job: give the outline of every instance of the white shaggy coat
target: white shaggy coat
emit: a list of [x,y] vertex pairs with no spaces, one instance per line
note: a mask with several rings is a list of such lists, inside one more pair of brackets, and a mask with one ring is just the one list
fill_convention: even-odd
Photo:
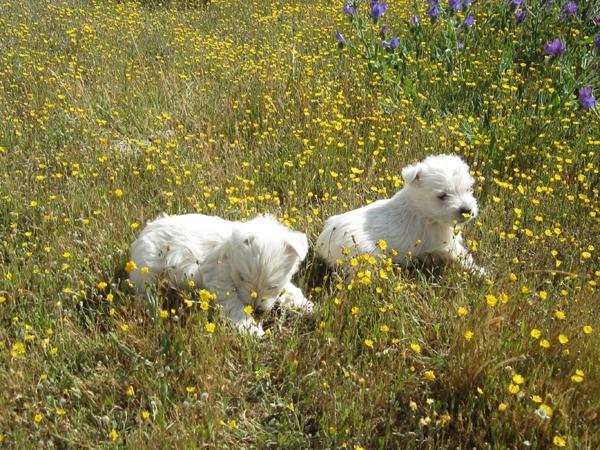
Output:
[[140,294],[145,295],[161,275],[178,288],[188,289],[191,280],[196,289],[206,289],[217,296],[216,301],[240,331],[245,331],[255,335],[264,335],[263,327],[243,309],[249,305],[258,313],[270,311],[278,298],[282,304],[309,312],[314,306],[290,280],[307,254],[308,246],[306,235],[289,229],[270,216],[259,216],[247,222],[232,222],[216,217],[197,214],[172,216],[163,215],[148,223],[131,247],[131,259],[138,267],[130,276],[130,280]]
[[317,241],[316,251],[331,267],[341,262],[347,268],[348,255],[377,254],[383,253],[377,242],[384,240],[387,244],[387,252],[393,249],[397,254],[393,258],[394,262],[401,264],[412,258],[443,261],[458,260],[466,270],[483,275],[484,271],[475,264],[472,257],[463,246],[460,226],[478,215],[478,207],[472,191],[474,180],[467,165],[458,156],[442,155],[431,156],[416,164],[403,168],[404,187],[390,199],[380,200],[366,206],[338,215],[330,217]]

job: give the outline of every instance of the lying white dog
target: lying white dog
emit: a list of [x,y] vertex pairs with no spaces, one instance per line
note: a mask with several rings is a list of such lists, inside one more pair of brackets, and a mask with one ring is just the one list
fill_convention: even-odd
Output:
[[232,222],[215,217],[198,214],[174,216],[163,215],[147,224],[131,247],[131,259],[138,267],[130,276],[130,280],[141,295],[148,295],[147,289],[152,287],[159,276],[163,276],[178,288],[189,289],[190,283],[197,289],[204,288],[217,296],[216,301],[239,329],[259,336],[264,334],[262,327],[248,312],[249,308],[258,313],[271,311],[277,299],[287,306],[310,312],[314,306],[290,280],[307,254],[308,246],[306,235],[289,229],[270,216],[259,216],[247,222]]
[[401,172],[405,182],[405,186],[390,199],[377,201],[364,207],[331,217],[326,221],[324,230],[317,240],[317,253],[331,266],[346,262],[349,255],[378,254],[383,253],[381,241],[385,241],[388,251],[395,250],[394,262],[402,264],[409,258],[459,261],[466,270],[483,275],[485,271],[474,263],[472,257],[462,245],[462,238],[458,227],[477,216],[478,206],[472,192],[474,180],[469,171],[469,167],[457,156],[442,155],[428,157],[421,162],[404,168]]

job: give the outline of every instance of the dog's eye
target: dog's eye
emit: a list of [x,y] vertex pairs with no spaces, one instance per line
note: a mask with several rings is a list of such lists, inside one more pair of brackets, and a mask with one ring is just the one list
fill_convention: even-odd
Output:
[[442,200],[442,201],[446,199],[448,196],[448,194],[446,193],[442,193],[438,195],[438,199]]

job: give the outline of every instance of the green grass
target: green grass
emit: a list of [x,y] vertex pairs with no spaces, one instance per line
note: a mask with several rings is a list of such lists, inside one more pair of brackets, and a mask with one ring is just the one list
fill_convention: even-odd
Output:
[[[598,112],[581,110],[570,91],[555,101],[563,72],[542,57],[543,40],[518,47],[519,36],[508,21],[502,29],[489,29],[497,17],[478,10],[478,39],[458,61],[464,71],[454,75],[428,51],[408,57],[406,71],[416,91],[392,85],[345,49],[336,48],[334,30],[352,33],[336,1],[214,1],[210,5],[184,8],[129,2],[65,0],[32,2],[6,1],[0,5],[0,368],[0,434],[6,447],[257,448],[521,448],[525,440],[538,450],[564,441],[568,448],[597,448],[600,444],[600,351],[598,309],[599,156]],[[129,246],[145,222],[158,214],[199,212],[239,220],[269,211],[314,242],[326,217],[393,194],[401,187],[400,168],[431,153],[459,153],[470,163],[476,177],[481,216],[464,230],[468,247],[493,276],[483,284],[453,266],[437,271],[390,268],[382,260],[369,267],[372,282],[345,284],[310,253],[297,276],[297,283],[318,306],[311,318],[278,310],[266,319],[272,334],[259,341],[237,335],[216,310],[187,305],[165,288],[158,297],[167,318],[152,317],[127,287],[125,267]],[[400,0],[385,13],[394,26],[412,14]],[[542,420],[535,412],[543,403],[552,409],[552,417]],[[515,394],[510,386],[518,373],[524,380]],[[561,25],[560,33],[571,34],[574,23]],[[579,383],[571,380],[577,369],[585,373]],[[501,56],[496,47],[502,45],[512,56]],[[208,322],[216,323],[215,333],[205,331]]]

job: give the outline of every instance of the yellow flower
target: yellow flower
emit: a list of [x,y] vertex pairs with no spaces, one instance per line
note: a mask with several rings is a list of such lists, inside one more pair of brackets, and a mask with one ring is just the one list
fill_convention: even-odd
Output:
[[432,381],[436,379],[436,377],[435,372],[430,370],[431,371],[427,371],[424,373],[424,377],[428,380]]
[[107,283],[105,282],[99,282],[97,285],[98,289],[105,289],[107,287]]
[[519,385],[524,383],[525,379],[519,374],[515,374],[512,378],[512,380],[514,383]]
[[537,395],[533,395],[531,398],[533,402],[537,403],[541,403],[542,402],[542,398],[541,397]]
[[358,307],[352,307],[351,312],[352,315],[358,315],[360,312],[360,308]]
[[520,392],[520,388],[518,385],[514,384],[511,383],[509,386],[509,392],[512,394],[517,394]]
[[542,339],[540,342],[540,346],[544,348],[549,348],[550,346],[550,342],[546,339]]
[[251,315],[253,312],[254,311],[252,306],[250,305],[246,305],[248,306],[244,307],[244,311],[247,315]]
[[43,417],[42,415],[38,413],[34,416],[34,420],[36,423],[40,423],[42,421]]
[[569,342],[569,340],[567,336],[562,334],[561,333],[558,337],[559,342],[564,345]]
[[460,317],[461,316],[466,316],[468,313],[468,309],[466,307],[462,306],[458,307],[457,311]]
[[555,317],[559,320],[564,320],[566,317],[565,313],[563,311],[557,310],[555,312]]
[[133,396],[135,392],[133,386],[129,386],[126,391],[127,396],[129,396],[129,397]]
[[379,240],[377,243],[377,244],[382,251],[385,251],[387,248],[387,242],[383,240]]
[[127,273],[131,273],[135,271],[137,267],[136,263],[132,261],[129,261],[126,263],[125,270]]
[[364,343],[367,347],[372,348],[373,346],[373,340],[367,338],[367,339],[364,340]]
[[493,295],[490,294],[486,296],[486,300],[487,304],[491,307],[495,307],[497,303],[497,298]]
[[505,411],[507,409],[508,405],[508,404],[501,402],[498,406],[498,410],[501,411]]
[[143,420],[148,420],[150,416],[150,414],[147,410],[143,410],[141,413],[141,416]]
[[544,410],[547,416],[551,417],[553,414],[553,409],[549,406],[545,404],[541,404],[543,405],[540,405],[540,409]]
[[583,327],[583,332],[586,334],[590,334],[594,331],[593,330],[592,326],[588,325],[587,325]]
[[389,331],[389,327],[385,324],[380,326],[380,331],[383,333],[387,333]]
[[123,191],[120,189],[116,189],[114,192],[115,196],[119,198],[123,196]]
[[583,382],[584,378],[585,375],[583,371],[579,369],[578,368],[575,372],[575,374],[571,376],[571,381],[576,383],[580,383]]
[[26,352],[26,348],[24,344],[21,342],[17,342],[13,345],[11,355],[13,358]]
[[414,342],[412,344],[411,342],[410,348],[416,353],[420,353],[421,351],[421,347],[418,343]]
[[464,334],[464,338],[468,341],[470,341],[474,335],[475,334],[471,331],[466,331]]
[[541,331],[537,329],[533,328],[530,333],[531,337],[535,339],[539,339],[541,336]]
[[160,317],[163,318],[168,318],[169,314],[170,313],[166,310],[161,310],[160,313]]
[[118,439],[118,435],[117,431],[113,428],[109,434],[108,436],[110,437],[113,442],[117,440]]
[[205,330],[209,333],[214,333],[216,327],[214,323],[210,322],[209,322],[205,324]]
[[553,444],[558,447],[565,447],[566,445],[566,440],[563,438],[557,435],[556,434],[553,438]]

